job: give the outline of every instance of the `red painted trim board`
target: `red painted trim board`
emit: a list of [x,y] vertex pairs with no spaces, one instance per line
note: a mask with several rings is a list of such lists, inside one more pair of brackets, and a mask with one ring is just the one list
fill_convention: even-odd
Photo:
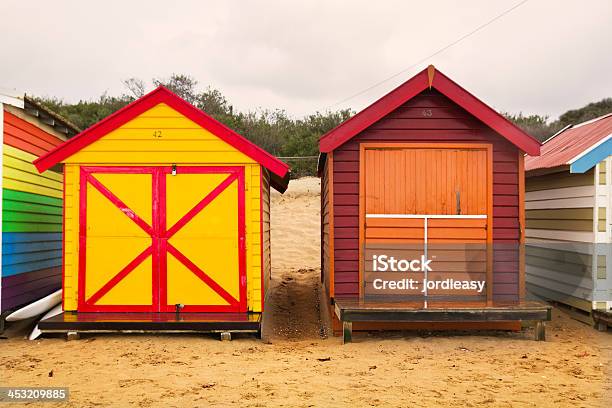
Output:
[[[152,302],[155,307],[156,311],[160,311],[161,299],[166,299],[166,268],[167,256],[166,239],[153,238],[153,258],[152,260],[153,274],[152,278],[154,283],[158,282],[157,289],[155,284],[152,285]],[[152,210],[153,230],[156,237],[161,237],[165,231],[166,217],[166,209],[165,200],[160,200],[160,197],[166,197],[166,181],[165,176],[159,168],[154,170],[152,181]]]
[[62,305],[62,310],[66,311],[65,304],[65,295],[66,291],[65,280],[66,251],[66,230],[65,226],[66,222],[66,170],[65,167],[62,175],[63,179],[63,196],[62,205],[63,209],[62,224],[62,271],[61,269],[62,277],[62,297],[61,301]]
[[240,305],[240,312],[247,312],[246,298],[247,296],[246,289],[247,284],[246,267],[246,235],[245,212],[245,179],[244,168],[242,168],[238,176],[238,220],[239,258],[239,273]]
[[[187,305],[182,311],[246,311],[246,287],[244,179],[244,168],[229,166],[195,167],[181,167],[180,173],[229,173],[228,177],[175,224],[170,230],[166,231],[166,176],[172,172],[172,167],[105,167],[81,167],[80,237],[79,282],[79,311],[117,311],[121,310],[140,311],[174,311],[174,305],[167,305],[167,255],[168,251],[211,288],[227,301],[230,305],[210,306]],[[167,240],[226,189],[234,180],[238,180],[239,267],[240,299],[235,299],[177,249],[169,244]],[[132,261],[92,296],[88,299],[84,298],[85,291],[86,247],[86,201],[88,184],[100,191],[104,196],[151,236],[152,244]],[[92,173],[152,174],[152,227],[147,224],[124,203],[97,180]],[[150,255],[152,256],[153,266],[153,282],[152,305],[118,305],[108,306],[94,304]]]
[[79,256],[78,279],[78,309],[81,310],[86,307],[85,302],[85,287],[86,265],[86,240],[87,198],[87,176],[88,174],[85,169],[81,168],[79,176],[80,181],[79,198]]
[[[86,277],[86,242],[87,220],[87,198],[88,184],[99,191],[112,203],[150,235],[154,234],[153,229],[141,219],[124,203],[113,194],[91,174],[98,172],[108,173],[152,174],[155,168],[140,167],[99,167],[81,167],[80,171],[79,234],[79,259],[78,310],[85,312],[118,311],[124,311],[128,309],[132,311],[155,311],[155,304],[147,305],[98,305],[94,303],[110,290],[151,254],[153,254],[153,247],[151,246],[133,260],[90,298],[85,299]],[[99,294],[101,289],[104,293]]]

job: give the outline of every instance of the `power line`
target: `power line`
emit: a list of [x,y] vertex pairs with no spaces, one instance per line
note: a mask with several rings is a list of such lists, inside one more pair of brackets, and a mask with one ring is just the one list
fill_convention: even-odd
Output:
[[528,2],[530,0],[523,0],[508,9],[507,9],[471,31],[429,55],[396,73],[380,81],[365,89],[329,106],[327,109],[329,109],[348,101],[369,91],[402,74],[420,64],[427,61],[473,35],[504,16]]

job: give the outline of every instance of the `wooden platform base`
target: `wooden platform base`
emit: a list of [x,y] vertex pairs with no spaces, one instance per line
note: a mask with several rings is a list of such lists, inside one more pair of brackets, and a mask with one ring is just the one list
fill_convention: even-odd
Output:
[[[436,322],[371,322],[353,322],[352,327],[353,333],[358,332],[411,331],[425,331],[429,332],[442,331],[507,331],[518,332],[523,329],[523,325],[521,321],[482,321],[462,322],[460,321]],[[331,316],[331,326],[333,330],[333,335],[338,336],[342,335],[342,323],[333,312]]]
[[594,325],[595,328],[600,331],[607,331],[608,327],[612,326],[612,313],[607,311],[593,310],[592,315],[593,315]]
[[2,334],[4,332],[6,321],[5,319],[7,315],[11,313],[7,312],[5,312],[0,314],[0,334]]
[[[181,314],[169,313],[96,313],[64,312],[64,313],[40,322],[39,329],[44,333],[65,333],[77,338],[79,333],[96,333],[115,332],[140,333],[144,332],[167,333],[193,332],[204,333],[224,333],[239,332],[260,333],[261,325],[261,314],[255,313],[251,314],[243,313],[185,313]],[[224,339],[229,338],[225,334]]]
[[353,323],[369,324],[373,326],[384,324],[388,326],[408,324],[423,324],[434,325],[438,323],[442,326],[465,324],[479,326],[486,329],[486,323],[493,323],[511,327],[515,326],[517,322],[530,322],[535,325],[535,340],[545,340],[545,327],[544,322],[551,320],[552,306],[538,302],[526,302],[514,305],[486,307],[462,307],[428,308],[428,309],[409,307],[400,304],[386,303],[367,303],[356,300],[342,300],[336,299],[334,309],[335,315],[342,325],[343,339],[344,343],[352,341]]

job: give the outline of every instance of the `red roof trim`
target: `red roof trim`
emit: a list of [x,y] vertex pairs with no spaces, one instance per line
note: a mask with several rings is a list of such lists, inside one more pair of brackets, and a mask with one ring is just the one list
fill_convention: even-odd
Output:
[[69,157],[105,135],[121,126],[134,118],[160,103],[166,104],[231,145],[275,174],[282,178],[288,173],[289,166],[229,128],[187,102],[161,85],[153,91],[112,114],[34,161],[36,168],[41,172],[46,170]]
[[[422,71],[354,116],[322,136],[319,141],[320,151],[324,153],[332,151],[352,138],[430,86],[428,74],[428,68]],[[436,69],[431,86],[452,100],[468,112],[507,139],[529,155],[536,156],[540,154],[540,143],[522,130]]]
[[409,100],[428,87],[428,79],[426,70],[424,70],[367,107],[363,110],[328,132],[319,139],[319,143],[320,151],[324,153],[330,152],[344,143]]

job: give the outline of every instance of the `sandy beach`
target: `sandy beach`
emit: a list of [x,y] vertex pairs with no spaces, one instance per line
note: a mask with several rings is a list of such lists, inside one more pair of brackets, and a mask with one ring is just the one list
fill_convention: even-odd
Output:
[[28,327],[10,327],[0,342],[0,386],[70,387],[70,402],[62,404],[46,403],[42,406],[95,407],[228,407],[409,407],[606,407],[612,400],[611,368],[612,362],[612,334],[599,332],[555,309],[547,330],[548,341],[535,342],[531,331],[516,333],[488,332],[484,333],[424,332],[356,334],[354,343],[342,345],[339,338],[330,336],[320,316],[319,180],[313,177],[292,181],[286,195],[273,194],[272,203],[273,286],[268,308],[268,341],[263,342],[250,335],[239,336],[230,342],[222,342],[214,335],[91,335],[69,342],[57,336],[30,342],[24,339]]

